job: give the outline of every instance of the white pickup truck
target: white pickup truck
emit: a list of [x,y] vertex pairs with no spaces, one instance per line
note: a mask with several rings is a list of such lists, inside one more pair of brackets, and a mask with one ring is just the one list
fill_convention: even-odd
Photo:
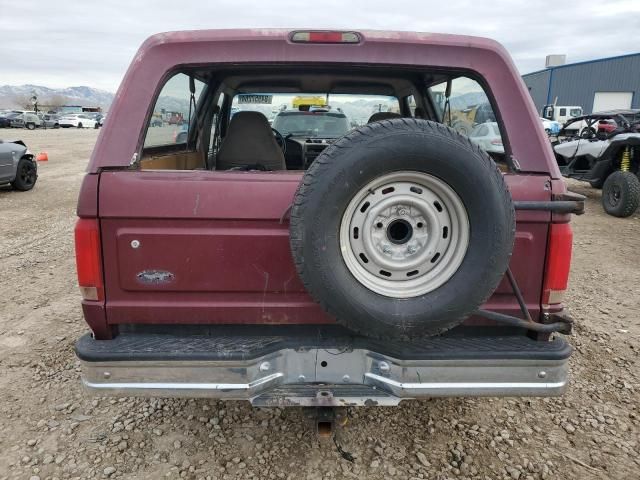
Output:
[[[583,115],[583,109],[579,106],[561,106],[553,104],[543,106],[542,117],[548,120],[552,120],[564,124],[571,119]],[[569,125],[569,129],[573,133],[580,133],[586,126],[586,122],[576,122]]]

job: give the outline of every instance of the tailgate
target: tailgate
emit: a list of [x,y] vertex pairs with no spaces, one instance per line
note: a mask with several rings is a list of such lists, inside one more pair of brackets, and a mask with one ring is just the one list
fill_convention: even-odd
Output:
[[[99,192],[99,212],[103,252],[107,322],[111,324],[134,323],[193,324],[265,323],[269,324],[334,323],[307,294],[297,275],[290,253],[287,214],[295,191],[302,176],[301,172],[260,173],[195,171],[115,171],[101,173]],[[511,267],[532,315],[535,319],[539,312],[550,212],[518,211],[517,216],[517,232]],[[549,177],[543,175],[505,175],[514,200],[551,200]],[[507,282],[503,281],[484,308],[517,315],[520,309]],[[467,323],[482,322],[472,318]]]

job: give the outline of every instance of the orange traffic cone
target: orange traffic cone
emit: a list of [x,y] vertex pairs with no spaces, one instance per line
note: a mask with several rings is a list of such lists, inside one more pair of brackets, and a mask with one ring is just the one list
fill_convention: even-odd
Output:
[[48,156],[47,152],[41,152],[36,156],[36,160],[40,162],[43,162],[48,161]]

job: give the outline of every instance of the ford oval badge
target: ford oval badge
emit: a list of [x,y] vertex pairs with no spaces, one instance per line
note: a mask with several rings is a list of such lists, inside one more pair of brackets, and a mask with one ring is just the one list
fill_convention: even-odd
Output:
[[139,282],[144,284],[151,285],[159,285],[171,283],[174,280],[175,276],[172,272],[160,270],[146,270],[137,274],[137,278]]

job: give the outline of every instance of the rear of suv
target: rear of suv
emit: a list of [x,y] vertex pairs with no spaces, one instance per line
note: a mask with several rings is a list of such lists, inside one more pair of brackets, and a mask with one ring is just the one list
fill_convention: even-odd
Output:
[[[472,395],[560,395],[565,389],[571,348],[561,335],[572,328],[562,302],[568,279],[572,245],[571,214],[582,212],[582,199],[566,191],[545,134],[525,87],[504,49],[493,41],[479,38],[415,33],[257,30],[211,31],[161,33],[145,41],[126,75],[98,139],[79,197],[75,236],[78,273],[84,316],[91,330],[75,344],[85,387],[100,394],[205,397],[249,400],[255,405],[343,406],[348,405],[394,405],[407,398]],[[486,105],[499,130],[503,149],[486,151],[452,128],[452,119],[479,104]],[[181,115],[187,125],[178,142],[175,125],[150,128],[155,111]],[[302,105],[294,98],[325,98],[324,106]],[[271,127],[266,116],[280,107]]]
[[22,114],[15,117],[11,120],[11,127],[18,128],[26,128],[30,130],[33,130],[38,127],[41,127],[43,122],[39,116],[34,113],[27,112]]

